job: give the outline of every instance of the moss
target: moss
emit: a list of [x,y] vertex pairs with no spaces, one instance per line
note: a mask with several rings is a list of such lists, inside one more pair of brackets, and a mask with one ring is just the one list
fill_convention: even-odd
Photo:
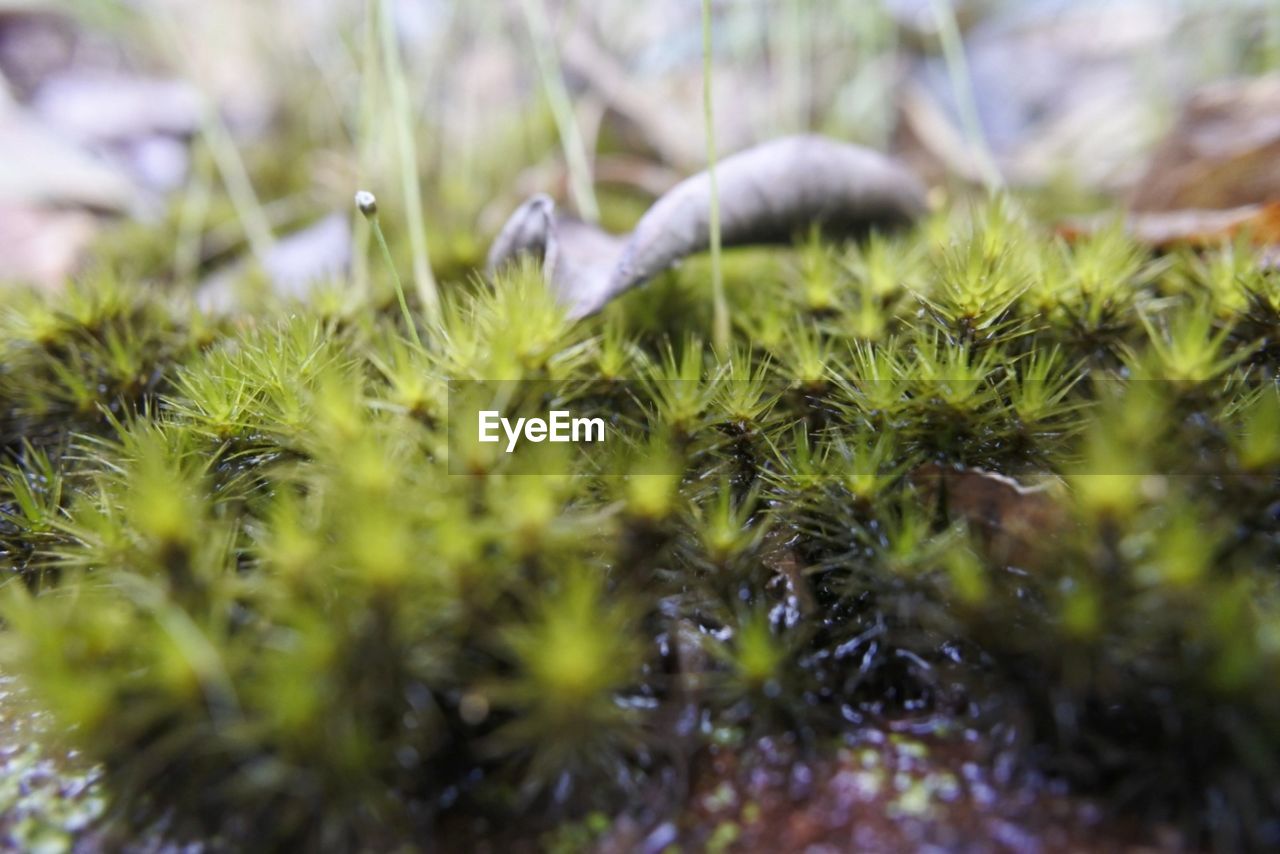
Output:
[[[736,339],[720,358],[699,342],[707,323],[704,265],[695,262],[579,325],[565,323],[531,269],[488,285],[451,281],[440,326],[421,327],[422,349],[413,345],[390,301],[269,305],[251,319],[210,325],[173,297],[108,275],[64,293],[13,300],[0,323],[0,433],[10,457],[0,496],[0,543],[14,579],[3,592],[3,660],[87,755],[103,765],[113,818],[137,826],[171,815],[176,832],[340,848],[359,840],[423,839],[443,816],[613,816],[704,747],[780,734],[821,745],[870,714],[970,717],[1015,733],[1021,759],[1097,793],[1122,792],[1133,813],[1174,821],[1214,844],[1266,844],[1275,815],[1280,737],[1280,622],[1276,350],[1259,330],[1275,328],[1271,273],[1181,256],[1154,262],[1116,233],[1067,248],[998,205],[855,248],[810,241],[795,252],[729,254],[724,265]],[[450,474],[448,384],[462,379],[518,379],[637,430],[625,477],[602,476],[590,455],[534,458],[470,450],[461,473]],[[1054,473],[1066,488],[1000,502],[928,487],[917,474],[931,467]],[[903,791],[898,807],[914,814],[953,785],[942,779]],[[1036,549],[995,548],[1018,525],[1035,530]],[[564,841],[599,837],[599,827],[566,825]],[[865,786],[893,781],[868,767]],[[735,824],[713,836],[731,846]]]

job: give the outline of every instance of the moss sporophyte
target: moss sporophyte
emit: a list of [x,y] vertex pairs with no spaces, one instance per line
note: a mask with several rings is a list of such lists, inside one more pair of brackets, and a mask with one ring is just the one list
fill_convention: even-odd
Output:
[[[1000,766],[1054,774],[1161,827],[1177,821],[1206,847],[1267,847],[1280,805],[1280,463],[1274,274],[1242,262],[1224,276],[1209,256],[1151,259],[1119,233],[1065,245],[1003,204],[936,215],[917,228],[849,244],[818,234],[797,247],[723,254],[731,339],[724,351],[703,343],[712,321],[706,260],[696,256],[573,323],[534,260],[502,266],[491,282],[469,272],[446,276],[437,317],[382,271],[341,301],[263,304],[250,322],[195,316],[178,294],[102,270],[58,293],[14,292],[0,315],[0,559],[13,578],[0,594],[0,661],[86,758],[100,765],[114,821],[255,844],[346,850],[390,832],[418,841],[461,818],[502,823],[652,810],[636,819],[681,828],[670,786],[705,759],[784,746],[817,751],[897,722],[944,721],[949,731],[999,732]],[[888,775],[879,790],[909,817],[951,786],[897,791]],[[469,384],[501,381],[516,391],[450,400]],[[478,442],[481,410],[498,413],[492,442]]]

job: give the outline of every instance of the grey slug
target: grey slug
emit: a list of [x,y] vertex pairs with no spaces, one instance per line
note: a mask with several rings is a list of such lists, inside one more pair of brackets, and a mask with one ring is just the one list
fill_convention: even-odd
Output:
[[[815,225],[834,238],[862,236],[872,229],[889,229],[913,223],[926,209],[924,187],[902,164],[877,152],[814,134],[772,140],[726,158],[717,165],[722,241],[725,247],[786,242]],[[541,259],[544,276],[572,318],[593,314],[618,295],[647,281],[684,258],[709,249],[710,177],[705,170],[686,179],[657,199],[629,235],[612,235],[594,226],[557,213],[552,198],[541,194],[531,197],[513,213],[493,243],[487,258],[490,275],[521,255]]]

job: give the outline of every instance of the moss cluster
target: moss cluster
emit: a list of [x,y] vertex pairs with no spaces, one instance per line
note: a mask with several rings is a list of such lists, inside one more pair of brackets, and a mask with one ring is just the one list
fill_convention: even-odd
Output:
[[[179,832],[266,844],[305,841],[330,849],[420,839],[449,814],[609,813],[709,742],[789,732],[818,747],[872,715],[948,714],[990,729],[1021,758],[1147,814],[1185,821],[1203,839],[1236,844],[1273,842],[1280,808],[1280,393],[1280,290],[1243,250],[1153,260],[1116,232],[1067,248],[1000,206],[928,222],[913,234],[842,248],[814,239],[795,252],[743,253],[724,258],[735,343],[722,359],[698,341],[710,322],[704,266],[695,263],[579,324],[566,323],[532,270],[512,270],[495,284],[448,282],[443,319],[414,346],[392,301],[333,292],[237,321],[210,323],[173,296],[99,277],[57,296],[30,296],[7,306],[0,327],[0,437],[9,455],[0,496],[0,547],[12,579],[1,592],[3,663],[104,770],[115,818],[137,824],[168,816]],[[629,476],[604,476],[576,456],[555,463],[469,449],[464,474],[449,474],[448,380],[537,380],[581,414],[631,418],[643,444],[618,451]],[[1035,493],[1000,483],[1001,501],[974,497],[974,468],[1053,480]]]

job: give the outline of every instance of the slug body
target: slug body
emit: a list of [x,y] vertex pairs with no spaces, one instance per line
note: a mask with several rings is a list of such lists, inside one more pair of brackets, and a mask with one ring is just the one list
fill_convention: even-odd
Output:
[[[832,237],[858,237],[873,229],[889,229],[910,224],[925,211],[924,188],[904,166],[877,152],[820,136],[806,135],[779,139],[730,156],[717,164],[722,240],[725,247],[786,242],[815,225]],[[709,248],[711,196],[709,173],[703,171],[679,183],[656,201],[629,235],[614,236],[595,227],[557,214],[551,198],[538,194],[521,205],[504,226],[488,255],[490,273],[517,257],[528,254],[542,259],[544,275],[573,318],[595,313],[616,296],[647,281],[687,257]]]

